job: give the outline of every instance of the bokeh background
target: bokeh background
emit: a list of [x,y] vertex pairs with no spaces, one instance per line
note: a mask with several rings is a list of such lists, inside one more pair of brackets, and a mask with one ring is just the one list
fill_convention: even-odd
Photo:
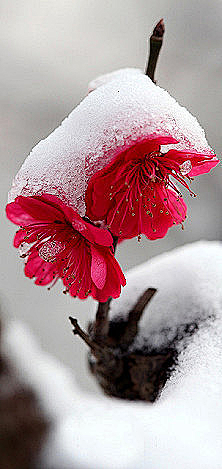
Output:
[[[157,21],[163,17],[166,25],[165,39],[157,69],[156,77],[159,85],[167,89],[181,104],[186,106],[198,119],[205,129],[210,144],[220,157],[222,147],[221,128],[222,94],[221,90],[222,72],[222,4],[220,0],[90,0],[0,0],[1,19],[0,40],[1,72],[0,77],[0,125],[1,179],[1,270],[0,274],[1,308],[5,318],[14,318],[25,321],[35,333],[44,348],[72,367],[81,386],[90,391],[96,390],[96,386],[86,367],[86,349],[78,338],[73,337],[68,319],[69,313],[78,318],[83,328],[94,315],[95,305],[92,300],[80,302],[62,294],[60,284],[49,292],[46,288],[36,286],[24,276],[22,262],[12,244],[15,227],[5,219],[4,209],[12,179],[33,146],[48,135],[79,102],[85,96],[88,81],[98,75],[123,67],[135,67],[144,68],[147,54],[147,39]],[[219,166],[212,174],[197,178],[194,187],[199,196],[193,200],[187,194],[185,198],[189,206],[188,218],[183,232],[179,227],[172,228],[164,239],[152,242],[145,239],[139,244],[136,239],[122,244],[118,251],[118,259],[125,270],[167,250],[200,239],[221,239],[222,170]]]

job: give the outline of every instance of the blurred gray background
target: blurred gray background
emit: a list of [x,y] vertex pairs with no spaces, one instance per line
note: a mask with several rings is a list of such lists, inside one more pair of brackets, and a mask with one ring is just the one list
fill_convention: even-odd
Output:
[[[48,135],[79,102],[85,94],[88,81],[98,75],[123,67],[144,67],[147,54],[147,39],[157,21],[163,17],[166,25],[165,39],[157,69],[156,77],[159,85],[167,89],[176,99],[196,116],[205,129],[210,144],[220,156],[222,146],[221,127],[222,94],[221,90],[222,68],[222,0],[71,0],[1,0],[0,7],[1,17],[0,40],[1,72],[0,76],[1,162],[1,198],[2,204],[1,217],[1,307],[6,318],[16,318],[27,323],[38,337],[43,347],[74,369],[79,383],[86,389],[95,391],[95,385],[86,368],[86,349],[77,337],[73,338],[68,320],[69,314],[78,317],[83,328],[94,315],[95,305],[90,299],[84,302],[64,296],[60,284],[49,292],[46,288],[36,286],[24,276],[22,262],[12,244],[15,227],[5,219],[4,209],[12,179],[33,146]],[[222,198],[221,167],[211,173],[197,178],[194,187],[199,197],[192,200],[187,193],[185,199],[189,206],[188,217],[184,231],[177,227],[171,229],[164,239],[152,242],[145,239],[139,244],[136,239],[122,244],[118,251],[118,257],[124,270],[174,247],[203,238],[210,240],[221,238],[221,202]]]

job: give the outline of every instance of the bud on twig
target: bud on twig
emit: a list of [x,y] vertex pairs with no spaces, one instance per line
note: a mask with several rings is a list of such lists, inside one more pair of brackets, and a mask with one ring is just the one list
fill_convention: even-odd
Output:
[[157,62],[159,56],[160,50],[162,46],[164,33],[165,31],[165,27],[163,19],[161,19],[154,28],[153,33],[150,38],[150,50],[149,57],[145,73],[155,84],[154,76]]

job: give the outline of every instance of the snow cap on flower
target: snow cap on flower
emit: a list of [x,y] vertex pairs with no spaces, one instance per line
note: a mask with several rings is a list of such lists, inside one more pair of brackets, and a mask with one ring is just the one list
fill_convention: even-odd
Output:
[[88,91],[89,93],[94,90],[103,85],[114,80],[118,80],[122,81],[130,79],[129,78],[129,76],[134,75],[138,76],[138,74],[143,74],[142,70],[137,68],[125,68],[123,69],[115,70],[115,71],[105,74],[99,76],[89,82],[88,87]]
[[18,173],[14,181],[8,200],[12,201],[19,195],[33,196],[48,193],[58,196],[63,202],[75,208],[82,217],[85,212],[85,192],[90,178],[99,170],[105,167],[119,153],[127,149],[139,141],[146,139],[152,136],[169,136],[175,139],[178,143],[169,146],[181,150],[186,150],[211,155],[214,155],[206,140],[204,132],[194,117],[163,89],[157,86],[146,76],[138,71],[128,69],[116,72],[108,80],[104,79],[96,81],[104,83],[88,95],[81,102],[52,134],[35,146]]

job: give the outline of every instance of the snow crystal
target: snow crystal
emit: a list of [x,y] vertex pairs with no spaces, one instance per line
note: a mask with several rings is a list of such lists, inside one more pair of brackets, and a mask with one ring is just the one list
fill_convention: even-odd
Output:
[[86,187],[89,180],[94,173],[105,166],[116,154],[148,136],[153,135],[157,136],[170,135],[179,141],[179,144],[167,146],[182,149],[193,150],[209,154],[211,150],[207,142],[203,131],[197,121],[185,108],[180,106],[166,91],[157,86],[144,74],[134,69],[127,69],[118,71],[96,80],[92,87],[99,86],[89,94],[71,113],[53,133],[34,147],[15,178],[9,197],[9,201],[13,201],[18,194],[26,195],[41,194],[45,192],[59,196],[64,202],[76,208],[80,215],[84,215],[84,199]]

